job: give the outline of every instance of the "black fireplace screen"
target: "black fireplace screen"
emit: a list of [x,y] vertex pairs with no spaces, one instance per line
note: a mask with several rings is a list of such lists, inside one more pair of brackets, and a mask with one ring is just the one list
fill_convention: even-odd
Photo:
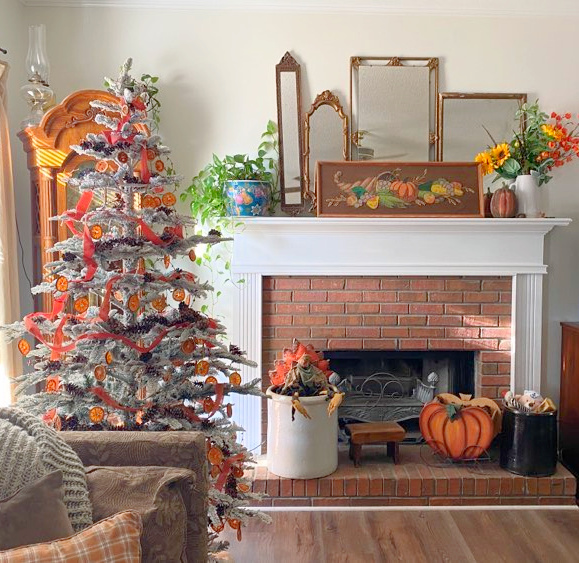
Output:
[[342,381],[339,386],[347,392],[339,413],[340,419],[365,422],[378,421],[404,421],[418,417],[424,403],[432,400],[433,396],[442,392],[474,394],[474,352],[460,351],[379,351],[334,350],[324,352],[324,357],[330,360],[331,369],[339,375]]

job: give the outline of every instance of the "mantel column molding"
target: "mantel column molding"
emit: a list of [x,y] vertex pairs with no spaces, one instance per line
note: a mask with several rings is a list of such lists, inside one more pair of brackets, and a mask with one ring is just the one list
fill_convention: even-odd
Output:
[[542,331],[543,276],[539,274],[517,274],[513,276],[512,323],[511,389],[521,394],[525,390],[534,390],[541,392]]
[[[248,273],[235,275],[237,280],[244,279],[245,281],[238,284],[239,288],[236,292],[234,307],[234,321],[231,341],[247,353],[247,358],[257,363],[257,367],[241,366],[242,384],[257,379],[261,379],[262,347],[262,275],[255,273]],[[257,448],[261,442],[261,424],[262,420],[261,405],[261,398],[249,395],[237,395],[233,412],[233,418],[238,425],[245,429],[238,437],[242,444],[249,449]]]

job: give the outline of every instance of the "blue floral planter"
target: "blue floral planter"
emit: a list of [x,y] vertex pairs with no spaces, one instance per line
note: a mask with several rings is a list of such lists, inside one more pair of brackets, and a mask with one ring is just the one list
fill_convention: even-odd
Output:
[[227,199],[226,205],[227,213],[231,216],[262,216],[267,214],[270,201],[271,186],[269,183],[255,180],[232,180],[227,182],[225,188]]

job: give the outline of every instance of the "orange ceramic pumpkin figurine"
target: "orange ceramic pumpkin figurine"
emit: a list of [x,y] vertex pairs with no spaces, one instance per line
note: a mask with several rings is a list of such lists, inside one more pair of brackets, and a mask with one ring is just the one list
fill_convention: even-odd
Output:
[[492,197],[490,207],[491,213],[494,218],[510,218],[515,217],[517,208],[517,202],[515,192],[505,185],[494,192]]
[[493,421],[486,409],[478,406],[466,406],[452,402],[447,402],[437,398],[435,400],[425,405],[421,412],[419,419],[420,430],[427,444],[438,453],[455,460],[462,459],[476,459],[487,451],[494,437],[494,426]]

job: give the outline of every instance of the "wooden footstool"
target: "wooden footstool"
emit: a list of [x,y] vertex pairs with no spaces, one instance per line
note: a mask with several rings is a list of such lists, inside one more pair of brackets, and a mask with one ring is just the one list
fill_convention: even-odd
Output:
[[345,425],[346,432],[350,437],[349,457],[357,468],[360,464],[362,445],[367,444],[381,444],[386,443],[387,447],[387,455],[393,458],[395,465],[399,460],[399,442],[404,439],[406,432],[402,426],[395,422],[373,422],[369,423],[359,423]]

